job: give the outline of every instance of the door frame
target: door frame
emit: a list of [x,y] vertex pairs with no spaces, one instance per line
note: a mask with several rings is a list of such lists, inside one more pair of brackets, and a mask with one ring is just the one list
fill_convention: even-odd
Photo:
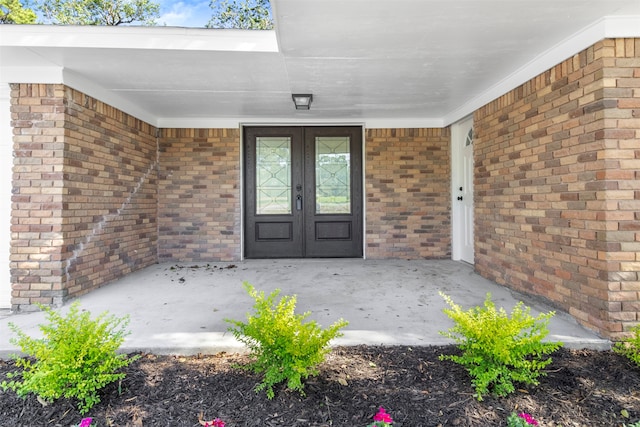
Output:
[[239,129],[240,135],[239,169],[240,173],[240,231],[240,260],[246,259],[245,254],[245,215],[246,211],[245,194],[246,177],[244,169],[245,149],[245,127],[281,127],[285,126],[306,127],[357,127],[361,128],[362,135],[361,140],[361,190],[362,215],[361,219],[362,235],[362,259],[366,259],[366,241],[367,237],[366,233],[367,219],[366,190],[366,183],[365,179],[366,173],[366,139],[365,124],[361,122],[329,123],[318,122],[282,123],[272,123],[248,122],[246,123],[240,123]]
[[[462,145],[466,138],[467,134],[466,130],[470,125],[473,129],[473,116],[468,116],[463,119],[451,125],[451,185],[452,245],[452,260],[467,262],[473,264],[473,260],[464,259],[464,254],[463,250],[464,242],[464,211],[462,205],[458,200],[460,193],[459,188],[464,176],[462,168],[464,167]],[[473,226],[475,225],[475,217]]]

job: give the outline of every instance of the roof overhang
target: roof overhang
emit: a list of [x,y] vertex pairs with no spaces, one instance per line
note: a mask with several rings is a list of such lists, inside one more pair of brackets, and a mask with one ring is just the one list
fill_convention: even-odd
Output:
[[[63,83],[101,100],[158,127],[236,127],[241,123],[364,123],[368,127],[444,127],[472,113],[476,109],[604,38],[640,37],[640,2],[636,0],[472,0],[399,0],[392,2],[377,0],[272,0],[277,31],[220,30],[166,27],[93,27],[26,25],[0,25],[0,83]],[[291,99],[291,93],[313,93],[314,100],[310,111],[296,110]]]

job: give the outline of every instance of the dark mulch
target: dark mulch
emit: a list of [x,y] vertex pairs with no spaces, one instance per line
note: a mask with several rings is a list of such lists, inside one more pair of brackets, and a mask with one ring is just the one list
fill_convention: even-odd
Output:
[[[194,357],[144,355],[127,369],[127,377],[119,384],[109,385],[102,395],[102,401],[89,412],[100,426],[198,426],[198,414],[203,411],[205,419],[222,418],[229,426],[366,426],[381,405],[393,416],[395,426],[505,426],[508,414],[515,410],[532,413],[543,426],[620,426],[640,420],[640,371],[626,359],[612,352],[562,349],[553,354],[553,362],[538,387],[521,389],[507,398],[488,397],[480,403],[474,397],[467,371],[452,362],[437,360],[440,354],[451,354],[457,351],[454,347],[378,347],[360,346],[336,348],[329,355],[318,376],[306,382],[306,397],[280,388],[273,400],[268,400],[263,392],[258,394],[253,390],[260,378],[234,366],[247,362],[247,355],[228,354]],[[63,400],[43,407],[36,398],[19,399],[13,392],[0,392],[0,426],[71,426],[82,418],[71,402]],[[6,373],[16,369],[12,361],[0,361],[0,380],[6,379]]]

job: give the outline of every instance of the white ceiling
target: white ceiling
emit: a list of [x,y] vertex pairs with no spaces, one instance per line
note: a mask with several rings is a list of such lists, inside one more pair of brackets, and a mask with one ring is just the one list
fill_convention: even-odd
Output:
[[[65,27],[0,25],[0,82],[63,82],[160,127],[187,127],[234,126],[243,123],[343,122],[366,123],[368,127],[445,126],[604,37],[640,37],[640,0],[272,0],[276,31],[256,31],[189,29],[165,27]],[[310,111],[295,111],[291,98],[291,93],[313,93],[314,99]]]

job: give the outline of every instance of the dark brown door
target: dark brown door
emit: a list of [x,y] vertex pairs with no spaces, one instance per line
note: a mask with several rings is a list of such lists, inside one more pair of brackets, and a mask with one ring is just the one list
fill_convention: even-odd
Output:
[[245,257],[250,258],[348,257],[362,257],[362,129],[358,127],[331,127],[311,126],[307,127],[248,127],[244,128],[245,218]]

